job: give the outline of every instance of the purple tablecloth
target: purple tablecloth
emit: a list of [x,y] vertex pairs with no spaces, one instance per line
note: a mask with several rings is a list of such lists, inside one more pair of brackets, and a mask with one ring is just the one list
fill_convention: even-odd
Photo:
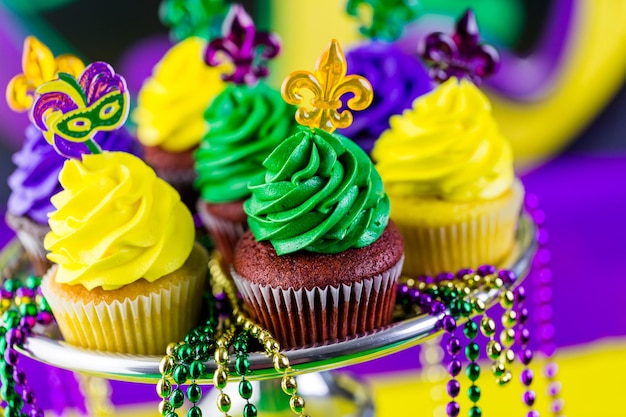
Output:
[[[555,342],[559,347],[585,344],[605,337],[626,335],[626,315],[623,311],[622,297],[626,292],[626,280],[622,279],[625,250],[621,246],[621,234],[626,232],[626,217],[623,212],[626,206],[626,194],[624,184],[626,176],[626,155],[593,156],[569,154],[561,157],[522,177],[528,193],[536,194],[547,217],[546,223],[550,236],[549,247],[552,253],[554,322],[556,326]],[[418,365],[418,352],[416,347],[390,356],[363,364],[350,367],[351,371],[362,373],[415,369]],[[115,382],[113,386],[113,400],[118,404],[136,401],[157,401],[153,386]],[[45,378],[34,378],[34,389],[45,403],[47,390]],[[3,223],[0,227],[0,243],[4,244],[12,235]],[[28,362],[27,372],[32,381],[37,372],[33,368],[37,365]]]

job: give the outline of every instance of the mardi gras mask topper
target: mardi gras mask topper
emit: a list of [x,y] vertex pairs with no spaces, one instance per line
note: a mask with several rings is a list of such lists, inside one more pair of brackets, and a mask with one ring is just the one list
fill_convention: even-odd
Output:
[[465,77],[471,80],[475,85],[480,85],[482,79],[491,75],[497,71],[500,61],[498,52],[491,45],[479,43],[480,34],[474,14],[469,8],[456,25],[456,30],[454,34],[450,35],[438,32],[427,36],[420,48],[420,54],[431,67],[430,72],[431,78],[436,81],[443,82],[451,77],[461,78]]
[[[296,120],[299,124],[313,128],[319,128],[328,132],[332,132],[337,128],[347,128],[352,122],[352,114],[348,110],[338,111],[342,105],[341,96],[351,92],[354,96],[347,101],[347,108],[354,110],[362,110],[368,107],[373,99],[373,91],[370,83],[364,77],[357,75],[347,75],[347,66],[345,57],[338,42],[333,39],[328,47],[320,56],[316,64],[314,73],[302,70],[291,73],[283,82],[281,90],[283,98],[287,103],[300,106],[296,113]],[[307,106],[301,90],[309,90],[313,95]]]
[[125,123],[129,109],[129,96],[124,78],[114,72],[113,68],[105,62],[95,62],[86,67],[78,79],[67,73],[60,73],[58,79],[43,84],[36,91],[36,97],[32,109],[31,118],[36,127],[42,131],[46,139],[63,156],[75,158],[86,152],[99,153],[101,148],[92,139],[97,131],[110,131],[118,129]]
[[240,4],[233,4],[224,22],[223,29],[223,37],[214,39],[206,46],[205,61],[209,66],[217,66],[222,64],[221,58],[225,58],[233,63],[234,69],[233,74],[223,74],[223,80],[239,84],[254,84],[261,78],[268,76],[267,61],[277,56],[280,51],[280,41],[276,35],[266,32],[257,32],[253,21]]
[[6,99],[9,107],[16,112],[24,112],[30,109],[33,103],[35,91],[41,84],[55,79],[61,72],[69,74],[73,76],[78,76],[84,68],[84,64],[80,59],[73,55],[68,54],[60,55],[55,58],[49,48],[34,36],[28,36],[24,42],[22,57],[22,73],[15,76],[9,81],[6,90]]

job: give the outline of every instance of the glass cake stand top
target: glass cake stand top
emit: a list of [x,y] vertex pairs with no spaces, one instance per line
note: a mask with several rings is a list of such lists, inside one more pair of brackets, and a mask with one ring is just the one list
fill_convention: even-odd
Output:
[[[395,322],[386,327],[344,340],[336,340],[326,344],[289,350],[284,352],[296,374],[300,374],[334,369],[367,361],[394,353],[414,346],[435,335],[439,332],[437,325],[439,317],[426,315],[422,315]],[[129,355],[88,350],[67,344],[54,335],[35,329],[34,334],[30,335],[18,351],[33,359],[60,368],[116,380],[149,383],[156,383],[161,377],[159,370],[160,356]],[[514,272],[518,278],[517,282],[521,281],[528,272],[535,249],[535,226],[529,218],[525,215],[520,218],[514,249],[502,266]],[[283,376],[274,369],[271,358],[261,353],[251,353],[249,357],[251,374],[247,378],[251,380],[262,380],[278,378]],[[5,248],[0,255],[0,268],[4,269],[21,257],[22,249],[18,242],[14,241]],[[495,290],[479,293],[476,297],[490,306],[496,301],[501,290]],[[211,384],[216,364],[212,361],[206,364],[208,373],[204,379],[196,381],[200,384]]]

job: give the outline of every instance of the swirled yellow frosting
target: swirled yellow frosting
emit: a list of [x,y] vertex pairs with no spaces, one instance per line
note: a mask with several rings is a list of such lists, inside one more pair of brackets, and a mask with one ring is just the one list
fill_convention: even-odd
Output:
[[486,96],[472,83],[464,79],[451,78],[433,91],[416,99],[412,108],[390,119],[390,128],[384,132],[376,143],[372,153],[386,190],[393,201],[393,196],[415,196],[425,198],[436,198],[452,201],[469,201],[496,198],[511,187],[514,177],[512,150],[509,143],[500,133],[491,112],[491,106]]
[[168,184],[156,176],[155,172],[136,156],[122,152],[104,152],[100,154],[84,155],[82,160],[71,159],[66,162],[58,177],[63,189],[52,197],[51,201],[56,210],[49,214],[50,232],[45,236],[44,245],[50,251],[48,258],[58,265],[56,277],[57,282],[72,285],[80,284],[90,290],[96,287],[113,290],[143,278],[151,282],[181,267],[191,252],[194,240],[194,228],[191,213],[181,201],[178,193]]
[[155,67],[151,77],[145,81],[138,95],[137,106],[132,115],[133,120],[137,125],[137,138],[145,146],[157,146],[169,152],[181,152],[195,147],[207,131],[207,125],[202,115],[215,96],[225,88],[225,84],[221,79],[221,74],[226,70],[225,66],[210,67],[204,63],[203,56],[206,41],[196,37],[190,37],[175,45],[168,51]]

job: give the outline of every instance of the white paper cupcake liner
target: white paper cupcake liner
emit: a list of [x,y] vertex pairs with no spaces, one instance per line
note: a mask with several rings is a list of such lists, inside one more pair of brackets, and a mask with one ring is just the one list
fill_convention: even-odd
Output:
[[197,274],[190,278],[178,280],[169,287],[160,291],[138,296],[134,299],[126,298],[108,303],[69,299],[50,288],[51,272],[44,277],[41,287],[55,317],[62,335],[68,343],[86,348],[105,351],[135,354],[155,355],[164,354],[167,343],[181,341],[189,330],[195,325],[199,314],[205,279],[204,274]]
[[373,277],[356,282],[335,286],[295,289],[253,284],[231,269],[234,280],[251,317],[267,330],[278,340],[282,347],[293,348],[343,339],[385,326],[391,322],[396,296],[396,285],[401,273],[403,259],[386,271]]

